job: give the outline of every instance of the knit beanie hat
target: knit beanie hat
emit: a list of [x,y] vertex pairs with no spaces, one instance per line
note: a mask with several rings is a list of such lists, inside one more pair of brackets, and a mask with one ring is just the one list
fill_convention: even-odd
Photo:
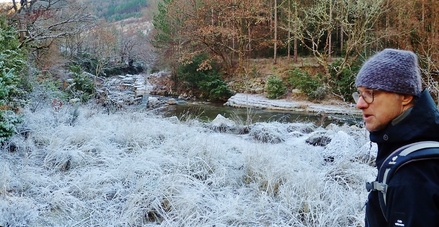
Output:
[[365,62],[359,72],[356,79],[356,87],[362,86],[368,88],[382,90],[402,94],[407,94],[416,96],[420,95],[422,89],[421,78],[418,63],[418,58],[414,53],[410,51],[391,49],[384,49],[384,50],[374,55]]

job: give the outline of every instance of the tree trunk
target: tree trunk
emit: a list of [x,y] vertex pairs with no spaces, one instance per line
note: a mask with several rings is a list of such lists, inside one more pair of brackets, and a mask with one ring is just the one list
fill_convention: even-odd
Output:
[[328,62],[331,58],[332,46],[332,9],[333,11],[332,6],[332,0],[330,0],[329,7],[329,17],[330,29],[328,31]]
[[287,45],[287,55],[289,60],[291,56],[291,26],[291,2],[292,1],[288,0],[288,29],[289,27],[288,31],[288,35],[287,40],[288,38]]
[[343,24],[340,28],[340,51],[343,52],[344,44],[344,31]]
[[274,0],[274,45],[273,52],[274,50],[273,59],[273,64],[276,64],[277,62],[277,22],[278,24],[277,17],[277,0]]
[[296,2],[294,7],[295,9],[295,19],[294,27],[295,25],[294,31],[295,29],[294,36],[294,62],[297,63],[298,59],[298,33],[297,35],[298,29],[298,24],[297,26],[298,19],[298,15],[297,4]]

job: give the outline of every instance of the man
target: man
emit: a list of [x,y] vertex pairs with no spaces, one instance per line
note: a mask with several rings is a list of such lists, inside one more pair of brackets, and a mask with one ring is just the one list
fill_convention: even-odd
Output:
[[[386,49],[373,56],[364,63],[357,76],[356,81],[357,92],[352,95],[356,100],[356,107],[362,111],[365,127],[370,133],[370,140],[379,146],[376,161],[377,169],[381,166],[385,158],[398,148],[414,142],[425,141],[439,141],[439,112],[434,101],[427,90],[422,90],[421,78],[417,57],[413,52],[393,49]],[[424,160],[411,163],[398,170],[388,183],[386,198],[387,204],[385,210],[381,211],[379,203],[379,191],[373,191],[369,193],[366,209],[366,227],[386,227],[393,226],[416,227],[428,227],[439,226],[439,160]]]

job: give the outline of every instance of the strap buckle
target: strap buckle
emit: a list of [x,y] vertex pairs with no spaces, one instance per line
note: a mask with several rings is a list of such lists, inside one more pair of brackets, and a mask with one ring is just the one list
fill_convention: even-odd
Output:
[[366,188],[368,192],[373,191],[380,191],[384,193],[386,192],[387,188],[387,184],[381,183],[377,181],[372,181],[374,182],[366,182]]

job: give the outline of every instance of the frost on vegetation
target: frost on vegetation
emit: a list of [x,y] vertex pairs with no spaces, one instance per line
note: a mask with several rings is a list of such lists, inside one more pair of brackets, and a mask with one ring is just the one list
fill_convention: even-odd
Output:
[[281,123],[277,122],[267,123],[263,122],[261,123],[257,123],[252,126],[250,130],[249,135],[254,139],[261,142],[266,143],[270,143],[274,144],[284,142],[288,133],[285,127],[279,127],[279,125],[283,125]]
[[[246,135],[212,130],[204,125],[159,117],[146,112],[118,112],[110,115],[87,106],[79,107],[64,105],[57,112],[50,108],[41,108],[33,112],[24,110],[23,132],[13,136],[9,142],[15,146],[14,153],[4,147],[0,153],[0,226],[235,226],[362,226],[364,214],[361,208],[368,194],[362,187],[376,173],[366,157],[373,153],[376,147],[369,148],[363,129],[335,125],[325,128],[317,128],[307,123],[259,123],[250,125],[250,132]],[[305,141],[316,133],[331,139],[325,146],[315,146]],[[71,123],[75,108],[77,109],[75,122]]]
[[12,197],[0,196],[0,226],[8,226],[21,227],[34,226],[38,217],[39,213],[37,209],[38,203],[36,205],[32,198],[20,197]]

